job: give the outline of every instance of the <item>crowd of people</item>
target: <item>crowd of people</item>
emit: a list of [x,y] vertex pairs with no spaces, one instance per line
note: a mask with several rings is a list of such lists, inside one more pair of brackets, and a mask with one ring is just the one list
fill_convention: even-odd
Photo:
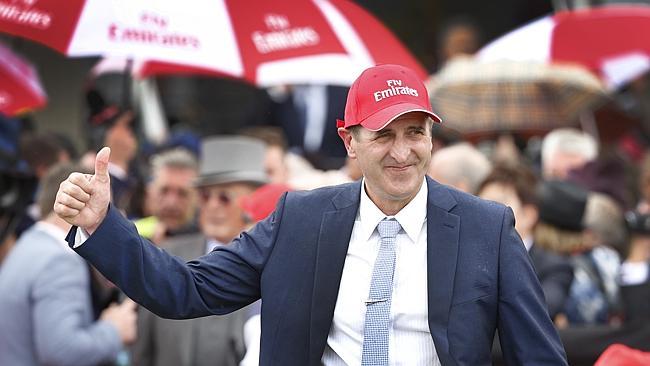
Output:
[[[420,216],[399,216],[420,190],[420,184],[407,193],[413,193],[402,207],[380,206],[377,197],[400,196],[392,190],[408,190],[412,181],[396,179],[399,189],[384,180],[375,167],[383,163],[367,158],[389,140],[413,150],[400,157],[399,146],[387,154],[417,167],[453,192],[436,197],[453,212],[448,196],[458,201],[460,222],[446,221],[444,228],[459,224],[460,252],[450,258],[470,267],[456,269],[456,285],[475,280],[469,292],[449,298],[413,295],[411,303],[450,301],[443,317],[471,317],[484,327],[479,336],[462,327],[449,328],[449,336],[441,337],[421,319],[399,319],[410,330],[423,325],[435,340],[429,362],[485,362],[483,349],[466,354],[462,347],[480,347],[500,329],[491,356],[495,363],[527,360],[506,343],[541,347],[529,355],[548,350],[543,359],[552,364],[564,358],[544,322],[538,320],[536,286],[528,282],[526,270],[532,269],[543,295],[546,312],[562,342],[570,365],[591,364],[609,344],[618,343],[650,351],[650,154],[637,161],[617,145],[608,146],[576,128],[562,128],[546,133],[537,150],[520,147],[509,137],[479,144],[451,139],[413,111],[369,125],[364,121],[355,124],[346,110],[345,125],[337,127],[349,157],[334,170],[319,170],[289,147],[284,130],[269,126],[259,126],[220,136],[176,135],[143,155],[133,122],[136,114],[110,106],[89,117],[89,151],[80,155],[62,134],[22,132],[17,120],[0,119],[2,240],[0,246],[0,365],[245,365],[272,364],[293,358],[314,364],[313,355],[284,349],[292,339],[307,351],[321,350],[316,361],[332,365],[350,361],[346,344],[358,342],[365,332],[341,314],[356,288],[348,270],[366,259],[357,245],[378,232],[357,227],[356,210],[377,211],[402,225],[396,242],[426,240],[419,235],[421,229],[399,220],[417,220]],[[362,181],[374,208],[362,199],[346,217],[353,221],[336,228],[325,207],[338,199],[331,191],[317,190],[311,196],[301,191],[347,183],[359,186]],[[95,214],[108,208],[89,204],[102,192],[93,185],[110,182],[108,217],[88,215],[82,235],[55,207],[55,202]],[[491,235],[507,237],[508,218],[487,217],[498,210],[472,196],[504,204],[512,209],[516,233],[507,244],[522,242],[524,251],[497,253]],[[320,269],[318,261],[331,254],[321,247],[331,231],[352,232],[345,265],[335,260]],[[322,307],[331,320],[309,318],[302,308],[280,308],[312,298],[307,307]],[[293,324],[307,321],[327,337],[316,341]],[[93,247],[100,240],[113,246],[94,253],[77,255],[70,246]],[[404,288],[400,258],[416,258],[419,254],[398,251],[395,279]],[[74,178],[93,184],[78,183],[62,202],[59,184]],[[311,281],[335,282],[334,293],[321,294]],[[394,311],[426,311],[413,304],[411,308],[395,297]],[[474,319],[469,304],[480,304],[486,318]],[[514,332],[532,324],[539,326],[516,340]],[[340,283],[339,301],[318,303],[317,296],[336,297]],[[508,314],[528,307],[530,319]],[[95,217],[110,221],[111,227],[102,231]],[[160,316],[183,318],[228,313],[206,318],[171,320]],[[101,147],[110,147],[110,160],[104,155],[96,155]],[[458,273],[477,269],[485,278]],[[434,141],[428,158],[425,144],[418,139]],[[154,245],[131,237],[131,229]],[[434,230],[427,235],[452,240]],[[328,273],[338,270],[342,277],[333,280]],[[479,343],[461,346],[466,338]],[[328,316],[314,309],[311,316]]]

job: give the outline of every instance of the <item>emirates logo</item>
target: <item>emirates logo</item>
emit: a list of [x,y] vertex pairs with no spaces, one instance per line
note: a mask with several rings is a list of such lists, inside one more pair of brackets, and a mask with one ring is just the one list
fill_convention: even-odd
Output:
[[419,95],[417,90],[404,85],[402,80],[386,80],[388,88],[374,92],[373,95],[376,102],[392,97],[399,95],[408,95],[418,97]]
[[253,42],[258,52],[265,54],[272,52],[301,48],[315,45],[320,42],[320,38],[317,32],[311,27],[291,27],[288,17],[280,14],[266,14],[263,21],[270,32],[258,31],[253,32],[251,36]]
[[4,20],[13,23],[25,26],[29,26],[35,28],[43,30],[49,28],[52,22],[52,17],[50,14],[34,8],[32,8],[37,2],[39,0],[12,0],[9,2],[0,1],[0,20]]

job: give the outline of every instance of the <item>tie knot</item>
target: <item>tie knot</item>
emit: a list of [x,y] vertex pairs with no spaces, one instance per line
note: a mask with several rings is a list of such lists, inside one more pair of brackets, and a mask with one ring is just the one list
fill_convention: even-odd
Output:
[[400,230],[401,226],[397,220],[393,219],[384,219],[380,221],[377,227],[381,239],[391,238],[395,238]]

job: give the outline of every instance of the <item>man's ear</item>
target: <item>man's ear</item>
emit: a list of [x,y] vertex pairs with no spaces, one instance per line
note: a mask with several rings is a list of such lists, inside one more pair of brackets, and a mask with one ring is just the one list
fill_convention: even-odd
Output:
[[354,158],[356,158],[356,154],[352,146],[352,139],[353,139],[351,131],[343,127],[339,127],[337,130],[338,134],[343,141],[346,150],[349,157]]

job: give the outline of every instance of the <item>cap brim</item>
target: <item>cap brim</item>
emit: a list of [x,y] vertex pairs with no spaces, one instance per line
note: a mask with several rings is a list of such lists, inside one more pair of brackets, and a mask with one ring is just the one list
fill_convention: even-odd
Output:
[[375,113],[368,117],[360,123],[363,127],[372,131],[377,131],[382,129],[399,117],[405,114],[413,112],[421,112],[430,116],[434,121],[439,123],[442,122],[441,118],[434,113],[421,107],[420,105],[412,103],[397,103],[397,104],[387,107]]

